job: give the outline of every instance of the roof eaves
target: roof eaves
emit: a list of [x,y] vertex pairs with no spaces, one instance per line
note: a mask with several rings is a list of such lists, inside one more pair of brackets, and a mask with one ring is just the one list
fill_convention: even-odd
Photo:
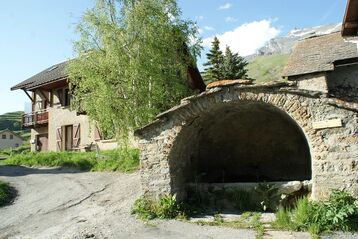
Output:
[[36,84],[30,85],[32,86],[25,89],[28,90],[33,90],[46,85],[60,81],[64,80],[68,78],[67,76],[65,76],[55,79],[49,80],[45,82],[42,82],[38,84]]

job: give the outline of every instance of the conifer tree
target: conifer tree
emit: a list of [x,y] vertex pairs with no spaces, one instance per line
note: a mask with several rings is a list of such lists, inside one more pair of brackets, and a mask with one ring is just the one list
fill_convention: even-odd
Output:
[[212,43],[212,47],[207,55],[207,62],[203,64],[206,68],[204,70],[204,77],[206,81],[214,81],[222,79],[222,65],[224,58],[223,54],[219,47],[220,43],[218,38],[214,36],[214,39]]
[[223,79],[232,80],[238,79],[242,79],[247,77],[246,72],[247,74],[247,69],[245,69],[248,63],[246,62],[244,58],[238,55],[238,53],[233,53],[227,45],[221,68],[221,74]]

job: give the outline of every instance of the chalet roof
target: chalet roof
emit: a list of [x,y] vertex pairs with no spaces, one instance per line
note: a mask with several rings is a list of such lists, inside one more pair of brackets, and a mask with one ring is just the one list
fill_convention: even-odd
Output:
[[67,66],[68,61],[65,61],[54,65],[31,77],[28,79],[12,87],[11,86],[11,90],[23,89],[28,90],[39,87],[39,86],[58,81],[58,80],[62,80],[67,77],[65,70],[66,64]]
[[[297,44],[289,58],[286,66],[283,71],[283,76],[292,76],[320,72],[330,71],[334,70],[334,62],[340,60],[349,59],[358,57],[357,45],[351,42],[346,41],[339,32],[334,33],[322,36],[305,39]],[[358,40],[358,37],[353,37],[349,40]]]
[[[67,75],[65,69],[69,61],[66,61],[52,66],[35,75],[24,81],[12,87],[11,86],[11,90],[19,90],[17,89],[31,90],[47,84],[66,79]],[[190,88],[194,89],[198,89],[202,92],[205,91],[206,86],[203,80],[197,67],[188,66],[188,74],[187,81]]]

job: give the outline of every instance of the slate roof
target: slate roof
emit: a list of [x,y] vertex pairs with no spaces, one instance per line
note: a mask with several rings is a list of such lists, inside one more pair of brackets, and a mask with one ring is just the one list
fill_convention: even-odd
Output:
[[[306,39],[298,43],[291,54],[283,71],[283,76],[293,76],[319,72],[331,71],[334,70],[334,62],[340,60],[349,59],[358,57],[357,45],[351,42],[346,41],[339,32],[322,36]],[[358,37],[353,37],[349,40],[358,40]]]
[[26,90],[34,88],[63,79],[67,77],[65,70],[66,64],[67,66],[68,61],[64,61],[66,62],[59,63],[52,66],[35,75],[24,81],[12,87],[11,86],[11,90],[24,89]]

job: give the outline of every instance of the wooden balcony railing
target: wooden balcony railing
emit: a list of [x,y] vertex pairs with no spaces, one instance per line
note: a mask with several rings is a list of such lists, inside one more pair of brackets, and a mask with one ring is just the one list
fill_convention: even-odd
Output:
[[40,110],[42,111],[38,111],[27,114],[24,114],[22,118],[22,126],[25,128],[31,128],[37,126],[35,125],[40,126],[48,124],[48,111],[46,110]]

